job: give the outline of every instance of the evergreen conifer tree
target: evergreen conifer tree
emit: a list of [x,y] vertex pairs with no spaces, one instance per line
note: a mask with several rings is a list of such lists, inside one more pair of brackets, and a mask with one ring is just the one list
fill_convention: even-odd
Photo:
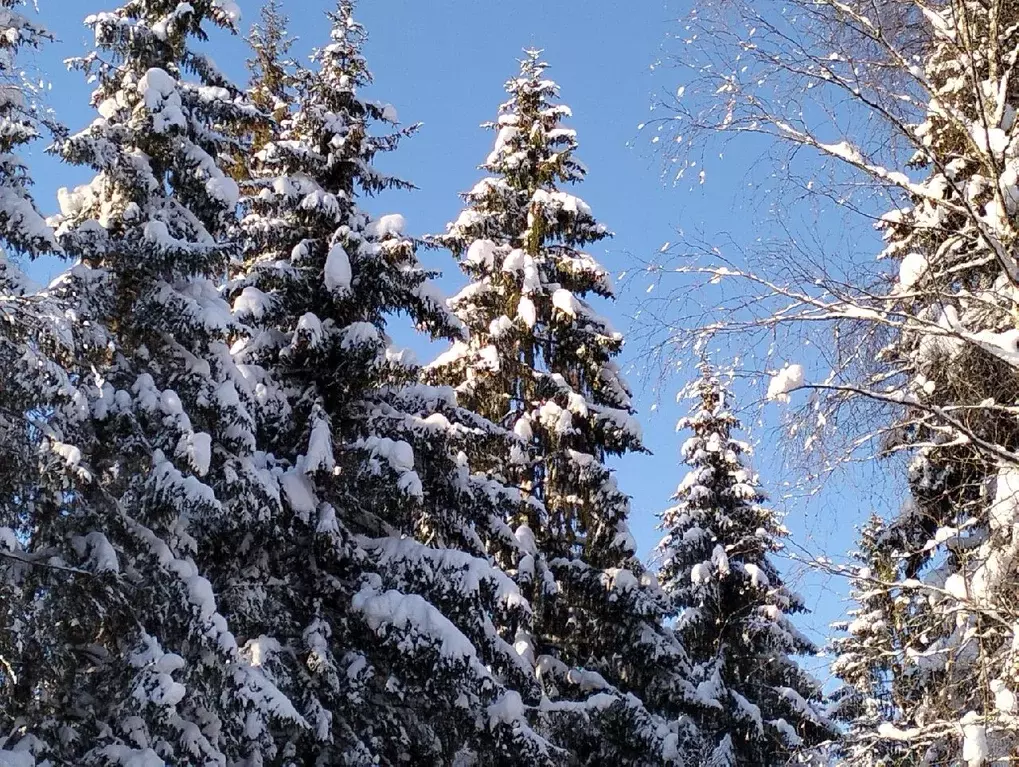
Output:
[[41,480],[31,507],[31,532],[19,540],[23,556],[46,564],[27,568],[22,581],[21,639],[9,674],[17,680],[3,710],[18,725],[4,746],[55,764],[223,764],[273,755],[265,724],[275,718],[291,719],[297,714],[270,684],[256,660],[244,654],[218,609],[216,593],[200,568],[202,548],[227,517],[272,504],[273,494],[257,462],[250,409],[255,394],[229,354],[228,337],[235,323],[214,282],[222,275],[233,248],[224,237],[237,203],[237,187],[217,164],[235,148],[219,127],[254,119],[256,112],[191,43],[205,37],[207,27],[231,28],[240,15],[232,0],[179,3],[168,0],[133,0],[114,11],[91,16],[85,21],[95,33],[96,50],[74,64],[97,84],[91,100],[98,114],[88,127],[57,144],[64,160],[96,171],[92,181],[72,191],[61,190],[57,241],[78,263],[51,289],[76,323],[75,356],[63,368],[74,389],[39,413]]
[[698,400],[690,417],[682,419],[678,426],[694,433],[682,446],[682,454],[690,469],[674,496],[675,505],[662,513],[662,528],[667,532],[659,545],[661,586],[672,600],[677,632],[694,666],[701,731],[707,742],[707,764],[716,767],[783,765],[801,747],[812,746],[834,735],[834,728],[820,711],[821,686],[799,667],[792,656],[817,653],[812,643],[797,630],[788,616],[804,610],[800,597],[787,588],[769,556],[780,549],[780,539],[787,534],[775,513],[764,505],[766,500],[756,477],[742,460],[749,447],[732,434],[740,426],[727,401],[728,391],[706,366],[695,388]]
[[912,614],[916,614],[917,600],[902,594],[895,594],[891,587],[901,579],[902,558],[897,555],[897,546],[889,537],[893,534],[885,521],[875,516],[860,530],[859,549],[855,556],[859,563],[852,571],[852,597],[858,605],[849,612],[849,621],[836,624],[833,628],[845,633],[832,641],[831,648],[836,656],[831,669],[845,684],[832,695],[832,716],[846,726],[845,736],[838,745],[840,758],[846,762],[863,767],[887,767],[912,764],[913,752],[907,741],[883,741],[872,737],[883,724],[898,725],[902,712],[910,709],[909,700],[913,694],[909,675],[903,665],[902,649],[910,644],[908,633]]
[[398,128],[393,107],[364,100],[360,93],[372,80],[362,49],[366,32],[353,16],[353,3],[342,0],[330,15],[331,41],[313,55],[313,67],[281,80],[289,96],[267,83],[264,72],[282,71],[278,48],[261,47],[253,87],[291,108],[277,111],[245,181],[241,228],[245,257],[229,283],[235,318],[247,326],[234,345],[234,358],[263,385],[258,418],[259,443],[269,455],[268,469],[281,482],[280,504],[240,521],[226,548],[240,546],[247,565],[238,573],[223,568],[217,575],[240,633],[256,642],[268,674],[296,705],[303,723],[280,730],[277,737],[297,764],[557,764],[560,753],[529,727],[523,699],[536,699],[533,668],[512,646],[517,633],[530,623],[530,607],[504,569],[525,556],[505,519],[526,502],[518,491],[471,469],[472,458],[490,442],[509,438],[504,430],[457,406],[451,390],[417,384],[418,370],[385,334],[389,317],[402,313],[429,332],[458,338],[462,328],[428,280],[399,214],[372,219],[359,206],[359,197],[409,185],[374,168],[375,154],[392,150],[412,131]]
[[449,304],[471,332],[427,368],[431,380],[455,385],[460,403],[517,434],[518,439],[496,443],[484,467],[521,488],[534,502],[508,518],[529,555],[517,565],[515,576],[536,610],[532,633],[519,636],[519,650],[534,661],[544,700],[540,720],[544,731],[572,751],[571,764],[682,764],[686,742],[693,736],[680,712],[688,689],[684,651],[660,622],[665,603],[655,581],[634,556],[635,544],[627,526],[628,502],[605,463],[607,457],[641,449],[639,426],[633,417],[630,394],[615,361],[624,340],[585,300],[585,295],[612,296],[611,280],[605,268],[580,248],[609,236],[585,202],[561,188],[584,179],[584,167],[575,159],[576,133],[562,124],[571,111],[558,102],[558,86],[546,77],[539,51],[530,50],[506,88],[510,97],[490,127],[497,132],[495,147],[481,168],[490,174],[465,195],[466,208],[436,241],[454,253],[471,282]]

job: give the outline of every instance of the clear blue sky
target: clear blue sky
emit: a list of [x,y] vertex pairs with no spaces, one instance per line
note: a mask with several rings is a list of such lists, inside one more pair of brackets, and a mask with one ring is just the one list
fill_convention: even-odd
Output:
[[[578,192],[617,236],[593,252],[616,274],[635,271],[635,257],[650,258],[664,242],[677,240],[676,230],[730,233],[745,240],[758,234],[761,200],[744,203],[747,167],[755,156],[729,154],[725,161],[709,167],[706,184],[672,184],[650,139],[636,128],[647,119],[655,91],[676,89],[677,72],[656,65],[663,42],[689,8],[685,2],[598,0],[578,2],[463,0],[361,0],[359,16],[371,35],[366,53],[376,81],[368,96],[395,105],[403,122],[423,122],[422,130],[387,161],[385,168],[415,182],[419,191],[387,194],[367,205],[372,211],[404,213],[411,234],[438,232],[460,211],[458,193],[473,186],[479,175],[476,167],[489,151],[493,136],[477,126],[495,117],[504,81],[514,73],[523,47],[542,47],[567,104],[572,107],[583,160],[591,171]],[[673,395],[692,372],[692,365],[658,391],[649,382],[651,373],[636,365],[629,371],[652,456],[636,456],[619,461],[620,484],[633,498],[632,526],[644,553],[657,541],[653,514],[664,507],[682,475],[674,424],[687,405],[676,406]],[[91,34],[80,22],[87,13],[115,8],[116,0],[38,0],[44,20],[60,41],[37,55],[35,63],[52,84],[50,104],[73,131],[93,119],[87,103],[89,89],[78,72],[67,72],[60,61],[87,50]],[[843,487],[835,487],[809,504],[789,505],[787,523],[797,541],[835,555],[852,546],[852,525],[869,509]],[[325,0],[285,1],[300,56],[326,40]],[[842,612],[841,585],[811,576],[797,584],[815,614],[802,623],[814,635]],[[81,183],[88,175],[36,152],[31,158],[41,208],[54,210],[56,188]],[[782,467],[769,457],[775,448],[774,415],[753,409],[747,415],[761,441],[756,463],[773,495],[781,496]],[[209,48],[220,67],[240,82],[246,50],[240,40],[217,32]],[[617,326],[625,331],[648,283],[624,281],[619,301],[605,309]],[[441,287],[452,293],[462,282],[454,261],[444,252],[425,252],[425,263],[444,272]],[[259,0],[240,0],[244,32],[257,17]],[[41,282],[60,270],[61,265],[44,261],[33,274]],[[758,398],[760,390],[748,390],[746,399]],[[430,349],[419,343],[420,356],[427,357]]]

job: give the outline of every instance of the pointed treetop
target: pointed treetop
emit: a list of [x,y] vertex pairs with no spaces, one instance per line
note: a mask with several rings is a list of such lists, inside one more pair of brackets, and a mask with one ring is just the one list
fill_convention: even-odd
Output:
[[333,82],[334,87],[338,86],[341,90],[352,91],[371,84],[372,76],[362,52],[367,39],[367,31],[354,17],[355,3],[350,0],[339,0],[336,10],[327,12],[327,16],[331,22],[330,43],[323,48],[317,49],[312,53],[312,59],[320,65],[323,76],[332,81],[338,78],[338,82]]
[[286,109],[286,89],[290,82],[293,63],[289,58],[289,53],[295,39],[288,34],[289,18],[283,13],[280,0],[269,0],[260,11],[260,21],[254,24],[250,31],[248,41],[254,55],[246,62],[252,81],[250,100],[265,113],[272,113],[275,119],[282,120]]
[[541,56],[545,50],[533,47],[524,49],[526,58],[520,60],[521,68],[521,73],[536,76],[540,76],[549,65],[545,62],[541,61]]

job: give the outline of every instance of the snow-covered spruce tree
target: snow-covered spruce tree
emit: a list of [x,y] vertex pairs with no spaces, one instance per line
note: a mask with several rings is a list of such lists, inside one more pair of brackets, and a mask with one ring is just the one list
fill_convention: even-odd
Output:
[[486,465],[538,501],[508,520],[533,553],[517,567],[516,578],[536,609],[533,635],[521,637],[520,648],[534,659],[544,695],[542,726],[582,764],[640,764],[683,763],[682,745],[691,736],[679,715],[687,691],[685,655],[673,635],[659,624],[665,605],[654,578],[637,561],[627,523],[629,505],[605,462],[607,456],[641,449],[639,428],[631,413],[630,395],[614,360],[624,340],[583,298],[589,294],[612,296],[607,270],[579,248],[609,236],[585,202],[559,188],[582,180],[585,170],[575,158],[576,133],[561,124],[571,111],[557,101],[559,87],[545,76],[539,51],[530,50],[506,88],[510,96],[492,127],[497,133],[495,148],[481,167],[490,174],[464,196],[468,207],[436,242],[454,252],[471,282],[449,304],[471,332],[428,367],[429,379],[454,385],[461,403],[519,435],[520,442],[498,442]]
[[[457,406],[452,390],[418,385],[416,368],[385,334],[387,319],[407,314],[419,327],[448,338],[460,337],[461,327],[434,291],[397,214],[373,220],[359,207],[359,196],[408,185],[373,168],[375,154],[392,150],[409,131],[398,129],[393,107],[364,100],[360,92],[372,81],[362,50],[365,32],[345,0],[330,14],[331,40],[314,54],[312,69],[299,69],[276,97],[292,106],[270,125],[270,134],[251,162],[242,205],[243,262],[235,267],[230,286],[235,316],[250,328],[235,341],[234,357],[265,384],[258,419],[259,444],[270,454],[268,469],[282,484],[280,503],[237,522],[235,534],[224,541],[224,562],[232,545],[241,548],[246,567],[217,571],[226,610],[262,658],[262,667],[295,704],[303,719],[277,731],[276,738],[296,764],[559,764],[562,755],[529,727],[523,701],[538,699],[531,660],[518,654],[512,643],[529,626],[530,608],[505,569],[527,555],[505,520],[527,502],[518,491],[470,470],[472,456],[513,435]],[[261,72],[280,64],[265,59]]]
[[707,365],[692,389],[697,400],[690,416],[681,420],[677,428],[693,431],[681,448],[689,469],[673,499],[676,504],[661,514],[664,537],[658,547],[661,586],[672,601],[671,611],[676,620],[675,629],[693,665],[697,685],[700,729],[707,742],[707,765],[784,765],[800,748],[814,746],[835,736],[834,728],[821,711],[821,685],[799,666],[792,656],[817,654],[816,647],[793,626],[790,616],[805,609],[800,598],[786,586],[769,556],[781,549],[781,538],[787,535],[775,512],[768,507],[757,477],[743,461],[749,447],[733,435],[740,423],[730,408],[729,392]]
[[21,586],[26,607],[11,674],[17,681],[2,714],[15,722],[3,745],[53,764],[224,764],[273,756],[266,720],[297,716],[264,675],[256,659],[244,656],[217,606],[216,595],[197,565],[209,535],[227,519],[273,505],[274,495],[253,454],[252,387],[230,357],[227,338],[234,324],[213,280],[223,273],[232,247],[222,238],[237,201],[237,189],[216,164],[231,148],[217,127],[251,118],[255,112],[190,44],[207,26],[230,28],[239,14],[230,0],[181,3],[165,0],[137,0],[85,20],[95,33],[96,50],[75,64],[97,83],[91,100],[99,114],[88,127],[57,144],[66,162],[93,168],[97,174],[89,184],[60,194],[57,239],[78,262],[52,289],[78,323],[78,349],[69,376],[77,388],[72,397],[40,412],[42,479],[31,507],[31,534],[21,537],[22,556],[43,561],[44,567],[27,567]]
[[914,696],[910,684],[912,678],[903,664],[902,648],[910,643],[908,636],[917,600],[896,592],[893,585],[901,580],[903,559],[895,554],[898,548],[889,538],[890,532],[886,522],[875,515],[859,532],[859,550],[855,556],[859,563],[852,572],[852,597],[857,604],[849,613],[849,620],[833,627],[844,634],[832,640],[831,649],[835,657],[831,670],[845,683],[831,697],[830,715],[845,726],[846,732],[837,744],[837,755],[842,763],[870,767],[914,764],[914,752],[907,740],[882,740],[873,738],[882,724],[897,724],[901,712],[910,708],[909,700]]

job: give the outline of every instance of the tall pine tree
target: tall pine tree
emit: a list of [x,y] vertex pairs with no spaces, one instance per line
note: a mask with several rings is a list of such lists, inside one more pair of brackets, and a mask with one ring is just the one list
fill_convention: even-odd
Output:
[[545,76],[539,51],[530,50],[506,88],[510,97],[490,127],[497,132],[495,147],[481,168],[490,174],[465,195],[466,209],[436,242],[453,251],[471,282],[450,303],[471,333],[428,367],[430,380],[454,384],[461,404],[516,433],[518,440],[497,442],[486,467],[537,500],[509,519],[529,553],[515,571],[536,612],[533,631],[519,637],[518,649],[534,662],[543,695],[541,725],[582,764],[681,764],[683,745],[691,735],[679,713],[687,689],[683,650],[660,622],[665,604],[655,582],[634,556],[635,544],[626,524],[630,506],[605,461],[610,456],[641,449],[640,429],[632,415],[630,394],[615,361],[624,340],[585,300],[585,295],[612,296],[611,280],[605,268],[580,248],[609,236],[585,202],[561,188],[584,179],[584,167],[575,159],[576,133],[562,124],[571,111],[558,102],[558,86]]
[[257,758],[272,747],[260,722],[296,714],[239,647],[217,605],[216,595],[199,566],[206,533],[241,508],[272,503],[255,463],[249,386],[230,356],[227,341],[234,323],[215,285],[234,247],[223,237],[237,202],[237,187],[217,165],[234,147],[218,127],[251,119],[256,113],[191,43],[206,36],[206,27],[231,28],[239,14],[230,0],[179,3],[168,0],[133,0],[114,11],[87,18],[97,49],[74,64],[96,83],[91,101],[98,114],[90,125],[57,145],[65,161],[95,170],[94,180],[72,191],[61,190],[57,235],[61,247],[78,262],[52,289],[76,323],[78,348],[64,369],[76,390],[40,412],[42,480],[31,505],[31,531],[19,541],[27,558],[43,560],[46,567],[28,567],[21,585],[25,609],[11,675],[18,680],[3,709],[18,725],[7,746],[58,764],[222,764]]
[[505,518],[527,503],[518,490],[471,470],[472,460],[488,443],[507,439],[504,430],[457,406],[452,391],[417,384],[418,370],[385,334],[388,320],[401,313],[432,333],[458,338],[462,329],[428,280],[399,214],[372,219],[358,206],[362,196],[409,185],[374,168],[375,155],[393,150],[410,131],[397,128],[394,108],[361,97],[372,78],[362,52],[366,32],[353,16],[353,3],[343,0],[330,15],[331,41],[313,55],[313,65],[282,81],[287,95],[266,79],[266,72],[282,71],[278,51],[256,41],[255,98],[263,91],[292,106],[277,115],[249,167],[240,232],[246,250],[229,283],[235,317],[247,326],[234,345],[235,359],[263,384],[258,429],[270,472],[281,480],[280,504],[241,519],[223,547],[224,561],[237,546],[247,562],[242,570],[218,569],[230,613],[273,679],[300,711],[303,723],[280,730],[276,737],[297,764],[556,764],[561,754],[529,727],[523,698],[536,698],[532,668],[512,647],[518,630],[530,623],[530,607],[503,569],[525,556]]
[[660,580],[671,601],[676,630],[694,665],[701,730],[707,742],[707,764],[716,767],[783,765],[801,747],[814,745],[834,735],[834,728],[820,711],[821,686],[799,667],[792,656],[815,654],[817,649],[792,625],[789,615],[805,610],[800,597],[787,588],[771,560],[786,532],[770,508],[755,476],[742,460],[749,447],[733,436],[740,423],[729,408],[727,390],[706,366],[695,388],[697,400],[691,416],[680,421],[679,427],[694,432],[682,446],[682,454],[690,469],[674,496],[675,505],[662,513],[662,526],[666,533],[658,548],[662,561]]

